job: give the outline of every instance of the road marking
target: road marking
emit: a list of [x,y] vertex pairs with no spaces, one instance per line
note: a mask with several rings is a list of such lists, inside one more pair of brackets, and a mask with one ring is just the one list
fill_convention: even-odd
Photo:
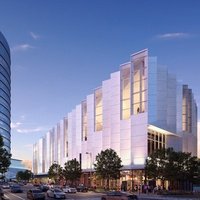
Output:
[[20,199],[25,200],[27,200],[23,198],[14,194],[9,193],[11,194],[9,195],[12,195]]
[[9,197],[8,196],[4,194],[4,196],[7,198],[5,199],[9,199]]

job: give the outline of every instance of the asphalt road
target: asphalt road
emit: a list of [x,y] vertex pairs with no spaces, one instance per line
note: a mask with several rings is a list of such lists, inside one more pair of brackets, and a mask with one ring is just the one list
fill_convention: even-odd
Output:
[[[77,192],[76,194],[71,194],[67,193],[66,195],[66,199],[69,200],[101,200],[101,195],[102,197],[103,193],[98,193],[90,192],[90,191],[86,193]],[[12,193],[11,194],[10,189],[4,189],[4,194],[5,200],[28,200],[26,196],[29,189],[34,188],[34,186],[28,185],[29,186],[24,186],[22,187],[23,191],[23,193]],[[184,197],[180,198],[174,197],[166,197],[149,194],[150,195],[138,194],[138,200],[164,200],[200,200],[200,198],[194,198]],[[46,195],[46,200],[54,200],[54,198],[48,198]]]
[[[74,200],[78,199],[87,200],[101,200],[101,197],[102,195],[103,194],[90,192],[84,193],[79,192],[75,194],[71,194],[67,193],[66,195],[66,199],[69,200]],[[7,200],[27,200],[27,191],[32,188],[35,188],[32,186],[23,186],[22,189],[23,189],[23,193],[12,193],[11,194],[10,189],[4,189],[4,199]],[[55,198],[50,198],[46,196],[46,200],[52,200]]]

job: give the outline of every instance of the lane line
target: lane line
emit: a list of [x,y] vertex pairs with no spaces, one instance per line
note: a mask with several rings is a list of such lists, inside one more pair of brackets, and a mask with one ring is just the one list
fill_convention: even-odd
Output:
[[9,199],[9,198],[5,193],[4,196],[7,198],[5,199]]
[[23,198],[14,194],[10,193],[10,195],[14,195],[13,196],[18,198],[22,200],[27,200]]

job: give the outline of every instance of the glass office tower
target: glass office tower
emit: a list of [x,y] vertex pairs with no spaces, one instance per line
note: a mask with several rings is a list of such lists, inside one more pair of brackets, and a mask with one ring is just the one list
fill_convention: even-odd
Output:
[[11,144],[10,137],[11,139],[10,130],[10,125],[11,99],[11,79],[10,81],[11,73],[10,68],[11,64],[10,53],[10,49],[8,44],[5,38],[1,32],[0,33],[0,134],[3,138],[5,148],[10,152],[10,142]]

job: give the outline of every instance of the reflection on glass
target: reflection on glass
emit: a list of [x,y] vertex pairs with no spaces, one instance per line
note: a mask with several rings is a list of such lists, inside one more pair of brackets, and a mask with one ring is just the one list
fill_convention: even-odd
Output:
[[133,78],[132,76],[133,82],[133,91],[132,110],[133,108],[132,113],[135,115],[146,111],[146,97],[147,93],[146,84],[147,81],[146,76],[145,57],[143,56],[133,60]]
[[102,111],[103,113],[102,104],[102,90],[101,88],[96,90],[94,95],[95,101],[95,131],[101,131],[103,128],[103,115]]
[[131,107],[130,100],[130,87],[131,83],[130,78],[131,71],[130,64],[127,64],[121,67],[121,95],[122,93],[121,98],[121,114],[122,112],[121,117],[122,119],[126,119],[130,118],[130,105]]

